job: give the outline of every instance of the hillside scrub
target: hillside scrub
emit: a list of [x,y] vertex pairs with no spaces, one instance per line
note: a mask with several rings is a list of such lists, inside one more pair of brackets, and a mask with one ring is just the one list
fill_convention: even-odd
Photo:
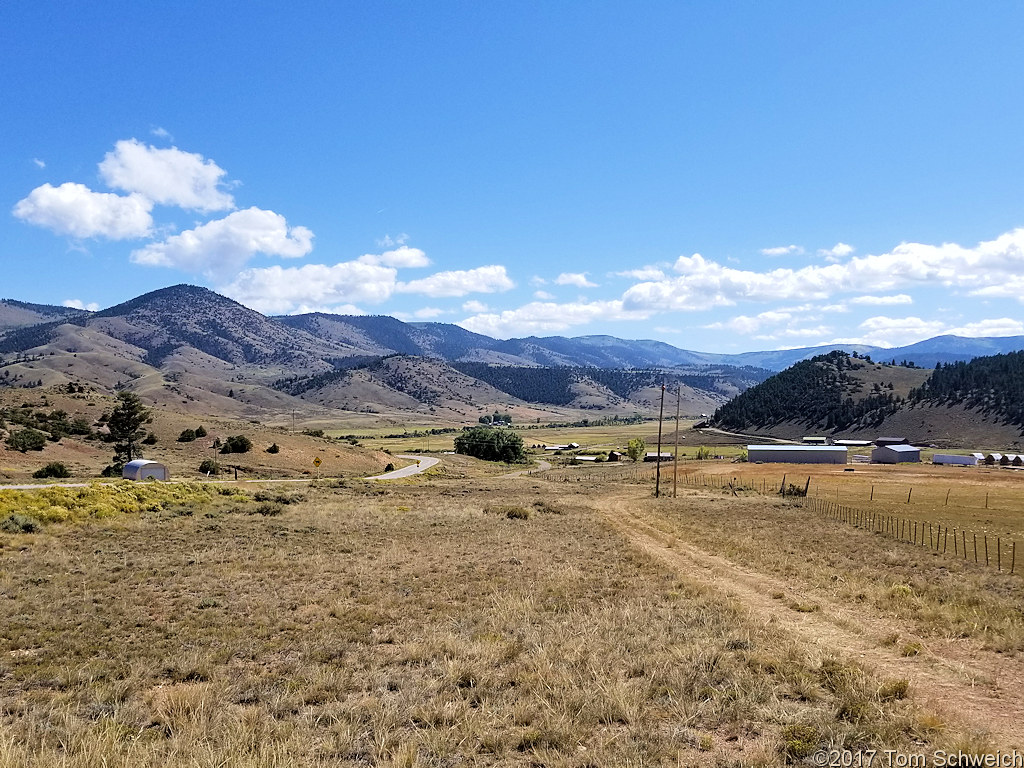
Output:
[[45,487],[38,490],[0,490],[0,518],[16,513],[28,515],[42,523],[62,523],[104,518],[125,514],[135,514],[145,511],[158,511],[169,504],[202,506],[208,505],[218,494],[211,486],[199,484],[140,484],[125,481],[113,484],[94,484],[84,488]]

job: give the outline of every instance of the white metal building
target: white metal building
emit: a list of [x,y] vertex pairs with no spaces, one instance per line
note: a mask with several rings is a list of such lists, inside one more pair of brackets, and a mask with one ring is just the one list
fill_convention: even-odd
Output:
[[168,480],[168,474],[166,466],[158,462],[142,459],[138,459],[127,463],[124,467],[122,473],[122,478],[139,481],[152,478],[157,480],[164,481]]
[[933,464],[972,466],[976,466],[979,460],[976,455],[933,454],[932,459]]
[[748,462],[781,463],[804,463],[847,464],[847,449],[841,446],[799,445],[774,444],[772,445],[747,445]]
[[889,464],[920,462],[920,449],[914,446],[903,444],[887,445],[876,447],[871,453],[871,462]]

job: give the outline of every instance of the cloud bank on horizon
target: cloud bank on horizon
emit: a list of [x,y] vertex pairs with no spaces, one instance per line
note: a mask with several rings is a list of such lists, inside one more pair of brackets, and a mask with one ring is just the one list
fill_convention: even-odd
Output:
[[[12,207],[15,219],[76,241],[128,242],[123,258],[140,268],[164,268],[204,280],[212,288],[268,315],[319,311],[345,314],[388,313],[410,320],[444,319],[476,332],[498,337],[579,332],[598,321],[634,324],[634,337],[645,337],[650,319],[671,330],[673,322],[779,347],[842,342],[894,347],[944,333],[972,336],[1024,335],[1024,323],[1015,317],[997,316],[964,320],[957,312],[941,307],[925,316],[870,313],[915,306],[922,291],[937,292],[954,303],[970,299],[983,307],[993,302],[1024,304],[1024,229],[1013,229],[975,245],[904,242],[883,253],[857,255],[854,246],[841,242],[818,248],[793,243],[762,248],[738,267],[696,252],[661,263],[625,263],[596,282],[590,270],[566,271],[556,254],[544,261],[556,266],[550,275],[516,275],[516,267],[497,263],[417,274],[435,263],[423,250],[407,244],[408,235],[377,241],[384,250],[330,263],[295,263],[314,254],[314,232],[306,226],[291,224],[282,213],[256,206],[240,207],[227,172],[212,159],[171,146],[157,147],[132,138],[118,141],[96,166],[103,189],[96,190],[79,181],[40,184]],[[179,228],[171,217],[184,214],[194,218],[190,227]],[[439,304],[405,308],[392,302],[427,300]],[[529,298],[515,290],[526,282],[538,289]],[[81,299],[65,299],[66,306],[95,308]],[[493,295],[486,305],[473,295]],[[568,296],[572,289],[589,293]]]

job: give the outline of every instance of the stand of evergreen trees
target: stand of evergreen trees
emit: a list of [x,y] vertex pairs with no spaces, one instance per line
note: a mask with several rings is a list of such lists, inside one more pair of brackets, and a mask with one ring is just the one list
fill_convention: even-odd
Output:
[[909,399],[911,403],[946,404],[961,404],[1001,418],[1009,423],[1024,426],[1024,351],[975,358],[969,362],[939,363],[928,379],[922,386],[911,391]]
[[722,428],[741,431],[754,427],[763,428],[786,422],[796,422],[831,431],[840,431],[855,427],[877,426],[889,415],[899,409],[903,399],[891,392],[878,391],[856,401],[848,394],[857,390],[860,384],[847,372],[858,364],[845,352],[835,351],[796,364],[738,395],[715,412],[711,423]]

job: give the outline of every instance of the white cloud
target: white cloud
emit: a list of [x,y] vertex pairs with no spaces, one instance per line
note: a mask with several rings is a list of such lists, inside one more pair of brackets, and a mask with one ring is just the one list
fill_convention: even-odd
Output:
[[785,311],[771,310],[759,314],[755,316],[738,316],[726,321],[716,322],[702,327],[713,330],[727,330],[744,335],[750,335],[764,327],[786,323],[793,319],[793,314]]
[[78,299],[67,299],[62,302],[62,306],[77,309],[88,310],[86,311],[94,312],[98,311],[100,307],[98,303],[92,302],[87,304]]
[[830,262],[835,262],[853,253],[855,249],[851,245],[840,242],[830,249],[819,249],[817,254]]
[[543,290],[538,290],[533,293],[534,298],[543,301],[548,301],[556,299],[555,295]]
[[173,136],[165,128],[158,126],[151,128],[150,133],[158,138],[173,141]]
[[386,233],[383,238],[376,240],[378,246],[384,248],[391,248],[397,245],[403,245],[410,239],[408,234],[403,233],[393,238]]
[[491,293],[507,291],[516,286],[508,276],[505,267],[500,265],[488,265],[472,269],[448,271],[436,273],[425,278],[398,284],[395,289],[398,292],[423,294],[434,298],[447,297],[459,297],[471,293]]
[[904,305],[914,303],[912,297],[906,294],[895,294],[897,295],[879,296],[865,295],[852,298],[848,300],[850,304],[875,306],[898,305]]
[[866,319],[857,327],[861,333],[858,339],[852,342],[884,347],[902,346],[924,340],[942,334],[946,328],[946,324],[941,321],[927,320],[917,317],[894,318],[883,316],[877,316]]
[[395,268],[350,261],[331,266],[315,264],[286,268],[277,265],[265,268],[251,268],[243,271],[229,284],[218,289],[222,293],[257,311],[269,314],[287,314],[296,312],[297,308],[328,307],[354,302],[378,304],[388,299],[394,293],[397,272]]
[[152,205],[148,200],[138,195],[121,196],[113,193],[98,193],[81,184],[67,182],[55,188],[48,183],[38,187],[14,206],[13,215],[23,221],[49,229],[56,233],[79,238],[102,237],[114,240],[143,237],[149,234],[153,223],[150,212]]
[[412,268],[428,266],[431,262],[422,250],[402,245],[401,247],[379,254],[365,254],[358,259],[363,263],[401,268]]
[[614,277],[624,277],[642,281],[650,281],[663,280],[665,276],[664,272],[659,268],[651,266],[646,266],[641,268],[610,273]]
[[756,340],[763,341],[775,341],[779,339],[804,339],[815,340],[827,337],[828,334],[832,333],[833,329],[827,326],[820,325],[813,327],[788,327],[783,329],[779,329],[768,334],[759,335],[752,337]]
[[38,158],[33,158],[32,161],[37,167],[41,169],[45,169],[46,163],[42,160]]
[[559,285],[571,285],[583,288],[588,288],[597,287],[597,284],[592,282],[587,279],[587,272],[581,273],[560,273],[554,282]]
[[760,250],[761,255],[773,257],[787,255],[801,255],[805,252],[803,247],[797,245],[779,246],[778,247],[764,248]]
[[547,284],[547,280],[539,276],[534,275],[530,280],[530,284],[534,286],[541,286]]
[[312,250],[313,233],[309,229],[299,226],[289,228],[284,217],[274,212],[253,207],[248,209],[234,212],[221,219],[208,222],[132,252],[131,260],[140,264],[171,267],[186,271],[211,275],[224,275],[239,269],[256,254],[293,258],[304,256]]
[[915,243],[903,243],[887,253],[854,257],[841,264],[811,265],[798,269],[783,268],[763,271],[736,269],[705,259],[699,254],[680,256],[674,266],[677,277],[639,283],[624,292],[623,301],[628,309],[691,311],[734,304],[739,301],[824,300],[841,293],[878,293],[904,286],[928,286],[965,290],[976,296],[1013,296],[1024,303],[1024,229],[1018,229],[969,249],[953,243],[937,246]]
[[462,304],[462,310],[474,314],[480,314],[488,311],[488,306],[482,302],[475,300],[470,300]]
[[614,321],[621,320],[642,320],[648,318],[650,313],[625,311],[620,300],[587,302],[583,301],[560,304],[548,302],[533,302],[515,309],[497,313],[479,314],[468,318],[456,324],[471,331],[500,338],[507,338],[514,335],[525,335],[563,331],[574,326],[586,324],[596,320]]
[[287,313],[290,315],[295,315],[315,313],[342,315],[355,315],[360,316],[368,314],[364,310],[352,304],[344,304],[328,306],[321,306],[302,304]]
[[418,319],[429,319],[438,317],[444,315],[446,312],[442,309],[434,307],[425,307],[412,312],[413,316]]
[[999,318],[997,319],[988,319],[948,329],[945,333],[967,337],[1009,336],[1024,335],[1024,322],[1011,318]]
[[142,195],[157,204],[172,205],[187,209],[206,212],[234,209],[234,198],[219,187],[226,172],[210,160],[204,159],[202,155],[182,151],[176,148],[161,149],[146,145],[134,139],[118,141],[112,151],[107,153],[99,166],[100,175],[110,187]]

